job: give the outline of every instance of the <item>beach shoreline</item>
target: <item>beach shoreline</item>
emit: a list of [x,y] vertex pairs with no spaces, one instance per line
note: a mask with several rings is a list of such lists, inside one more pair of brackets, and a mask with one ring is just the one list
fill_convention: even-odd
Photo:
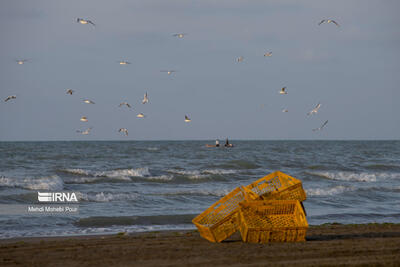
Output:
[[242,242],[239,233],[234,234],[231,238],[221,243],[211,243],[200,237],[197,231],[190,230],[158,231],[127,234],[123,233],[108,235],[14,238],[0,240],[0,266],[78,266],[85,265],[116,266],[217,266],[230,265],[234,266],[297,265],[318,266],[325,265],[375,265],[396,266],[400,261],[400,224],[358,224],[352,225],[328,224],[317,226],[310,226],[307,232],[307,242],[291,243],[249,244]]

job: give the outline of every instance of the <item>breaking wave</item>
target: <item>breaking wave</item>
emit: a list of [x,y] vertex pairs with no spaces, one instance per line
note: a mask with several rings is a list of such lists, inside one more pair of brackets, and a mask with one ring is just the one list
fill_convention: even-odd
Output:
[[105,192],[102,192],[98,193],[79,193],[78,199],[85,201],[98,202],[105,202],[118,201],[135,200],[140,196],[136,193],[115,193]]
[[306,174],[317,176],[328,179],[334,180],[347,181],[368,182],[377,182],[378,180],[387,179],[393,179],[400,178],[400,174],[398,173],[369,173],[361,172],[363,173],[343,172],[309,172]]
[[121,177],[143,177],[150,176],[150,173],[149,168],[145,167],[144,168],[130,169],[121,169],[106,171],[91,171],[80,169],[66,169],[60,170],[63,172],[72,174],[76,175],[80,175],[98,177],[108,177],[112,178]]
[[1,177],[0,180],[0,187],[15,187],[32,190],[61,190],[64,188],[64,184],[61,178],[55,175],[51,176],[34,178],[26,178],[22,179],[14,178]]
[[307,196],[329,196],[341,194],[348,191],[354,191],[355,189],[354,187],[340,186],[335,186],[337,187],[330,188],[324,189],[326,188],[314,188],[306,189]]
[[166,172],[177,174],[183,176],[185,176],[190,179],[203,179],[207,178],[211,175],[218,175],[233,174],[237,172],[238,171],[233,170],[215,169],[195,170],[178,170],[170,169]]
[[69,177],[66,179],[66,183],[88,183],[111,182],[117,182],[126,181],[128,182],[132,181],[132,178],[142,178],[146,180],[155,181],[169,181],[173,179],[173,175],[166,175],[152,176],[148,167],[144,168],[130,169],[121,169],[106,171],[92,171],[80,169],[67,169],[59,170],[65,173],[72,174],[80,177]]

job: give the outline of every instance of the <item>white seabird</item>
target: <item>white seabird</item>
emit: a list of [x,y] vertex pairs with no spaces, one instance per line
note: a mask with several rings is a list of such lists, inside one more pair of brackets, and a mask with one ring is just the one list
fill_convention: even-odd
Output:
[[68,89],[66,93],[72,95],[74,91],[75,90],[69,89]]
[[172,36],[180,38],[182,38],[188,34],[186,33],[175,33],[177,34],[173,34]]
[[21,60],[16,60],[17,64],[22,65],[29,60],[25,59],[19,59]]
[[281,94],[287,94],[286,87],[284,87],[278,92]]
[[8,96],[4,101],[6,102],[13,99],[16,99],[16,95],[10,95],[12,96]]
[[268,52],[264,54],[264,57],[271,57],[272,56],[272,52]]
[[237,62],[241,62],[245,59],[241,56],[237,58],[236,60]]
[[90,24],[94,26],[96,25],[90,20],[85,19],[77,18],[77,21],[78,23],[86,25],[86,24]]
[[119,107],[123,107],[121,106],[125,105],[129,108],[131,108],[131,105],[130,104],[126,102],[123,102],[119,104]]
[[90,134],[90,132],[92,128],[92,127],[89,128],[83,131],[81,130],[77,130],[76,132],[83,134],[81,135],[86,135]]
[[146,116],[142,113],[140,113],[136,116],[139,118],[143,118]]
[[88,122],[88,120],[86,116],[82,116],[80,119],[80,121],[84,122]]
[[173,70],[162,70],[159,72],[165,72],[169,75],[170,75],[175,72],[177,71]]
[[121,65],[125,65],[132,64],[130,62],[126,61],[119,61],[117,62]]
[[185,116],[185,120],[183,121],[187,122],[191,122],[191,120],[186,114]]
[[288,112],[288,109],[283,109],[282,112],[284,112],[284,113]]
[[145,104],[149,102],[148,97],[147,91],[144,95],[144,97],[142,101],[142,104]]
[[124,136],[128,136],[128,130],[125,128],[121,128],[117,131],[120,132],[122,132],[126,135]]
[[321,127],[313,129],[311,130],[315,131],[319,131],[323,129],[328,122],[328,120],[326,120]]
[[311,111],[307,113],[307,115],[311,115],[318,112],[318,111],[321,106],[321,105],[322,104],[318,103],[315,108],[311,110]]
[[317,24],[320,25],[324,23],[333,23],[337,26],[340,27],[340,25],[335,21],[331,19],[322,19],[324,20],[320,20],[322,21]]
[[90,100],[86,99],[82,101],[85,103],[90,104],[94,104],[96,103]]

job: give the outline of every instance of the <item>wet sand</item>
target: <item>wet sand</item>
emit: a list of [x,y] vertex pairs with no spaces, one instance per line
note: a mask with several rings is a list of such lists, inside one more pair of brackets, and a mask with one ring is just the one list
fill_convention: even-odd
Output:
[[119,234],[95,236],[33,238],[21,238],[0,240],[0,266],[148,266],[254,266],[279,265],[286,266],[361,265],[400,266],[400,224],[331,225],[312,226],[308,229],[306,242],[294,243],[247,244],[242,242],[239,234],[235,234],[228,240],[217,244],[209,242],[200,237],[197,231],[172,231],[139,233],[129,235]]

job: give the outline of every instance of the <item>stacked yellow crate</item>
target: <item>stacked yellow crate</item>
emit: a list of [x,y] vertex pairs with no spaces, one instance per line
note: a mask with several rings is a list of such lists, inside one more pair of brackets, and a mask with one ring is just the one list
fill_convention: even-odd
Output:
[[306,230],[308,226],[304,209],[300,203],[306,199],[306,195],[302,187],[301,181],[279,171],[276,171],[254,182],[247,186],[237,188],[215,203],[202,213],[192,220],[198,229],[201,236],[212,242],[220,242],[224,240],[240,229],[242,236],[243,242],[251,242],[262,243],[274,241],[284,241],[289,242],[300,241],[304,241]]

